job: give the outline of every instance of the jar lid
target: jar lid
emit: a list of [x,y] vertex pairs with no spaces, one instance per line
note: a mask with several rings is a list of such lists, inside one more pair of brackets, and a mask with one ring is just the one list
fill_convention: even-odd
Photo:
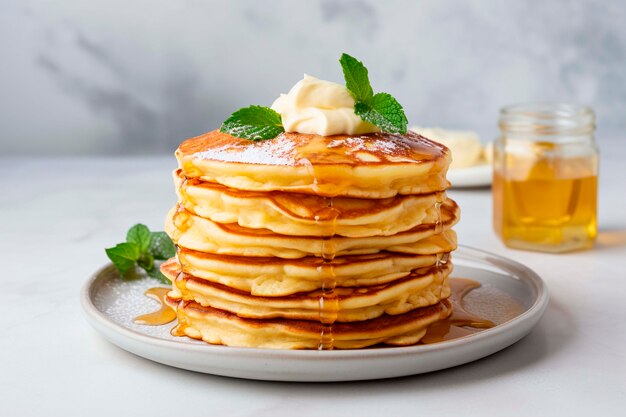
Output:
[[591,135],[595,128],[595,115],[592,109],[581,105],[562,103],[540,103],[515,104],[501,109],[499,123],[500,129],[508,134],[521,134],[533,136],[560,135]]

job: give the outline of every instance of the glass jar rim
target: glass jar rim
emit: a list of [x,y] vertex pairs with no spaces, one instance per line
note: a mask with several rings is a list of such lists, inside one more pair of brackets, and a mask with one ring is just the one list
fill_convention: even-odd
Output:
[[553,135],[584,135],[592,134],[595,128],[595,114],[590,107],[576,104],[555,102],[536,102],[534,103],[520,103],[503,107],[500,112],[499,126],[505,132],[509,133],[530,134],[538,136]]

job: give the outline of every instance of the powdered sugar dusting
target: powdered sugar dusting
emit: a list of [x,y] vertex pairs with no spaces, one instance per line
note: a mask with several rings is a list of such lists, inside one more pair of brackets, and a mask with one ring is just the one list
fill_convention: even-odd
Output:
[[416,138],[408,138],[400,135],[378,134],[374,134],[336,139],[329,142],[327,147],[330,149],[340,149],[348,155],[354,155],[356,160],[357,159],[364,163],[381,161],[394,162],[413,162],[416,160],[414,150],[417,144],[421,145],[418,140],[413,143],[408,139],[414,140]]
[[198,152],[193,155],[195,158],[215,160],[226,162],[272,165],[293,165],[296,151],[296,144],[282,135],[274,139],[255,142],[242,142],[226,144],[222,146],[204,151]]
[[357,137],[348,137],[344,139],[339,139],[331,141],[328,145],[329,148],[345,147],[355,152],[360,151],[365,151],[380,152],[390,154],[396,153],[400,151],[406,151],[411,148],[404,142],[391,140],[383,137],[375,136],[359,136]]
[[104,281],[95,291],[92,295],[92,301],[95,307],[100,311],[110,320],[126,328],[146,335],[169,340],[174,340],[182,342],[203,344],[203,342],[183,337],[175,337],[170,335],[170,330],[176,325],[176,321],[164,325],[154,326],[137,324],[133,322],[137,316],[158,310],[160,306],[158,302],[144,295],[145,290],[154,287],[164,287],[165,285],[157,280],[148,277],[131,281],[124,281],[116,277],[113,269],[108,269],[102,272]]

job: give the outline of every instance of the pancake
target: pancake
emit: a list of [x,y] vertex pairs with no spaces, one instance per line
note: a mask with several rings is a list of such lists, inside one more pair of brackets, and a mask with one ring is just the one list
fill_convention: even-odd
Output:
[[185,179],[180,169],[174,172],[174,180],[181,205],[190,212],[218,223],[237,223],[241,226],[255,229],[266,228],[276,233],[294,236],[327,236],[336,235],[348,237],[389,236],[408,230],[423,223],[433,223],[437,215],[436,205],[447,199],[444,192],[421,195],[400,195],[385,199],[361,199],[342,197],[336,197],[331,200],[322,196],[277,192],[259,192],[235,190],[219,184],[206,182],[198,179]]
[[[243,318],[226,311],[203,306],[193,301],[185,301],[170,293],[165,302],[177,311],[178,321],[178,331],[191,338],[200,339],[212,344],[246,347],[284,349],[319,349],[321,337],[326,328],[319,322],[301,320],[275,319],[255,319]],[[427,327],[434,322],[447,318],[452,311],[450,302],[446,299],[432,306],[416,309],[404,314],[394,316],[383,315],[375,319],[349,323],[335,323],[332,327],[333,347],[339,349],[348,349],[361,348],[382,343],[401,346],[415,344],[425,335]]]
[[307,256],[324,256],[331,251],[334,256],[375,253],[385,250],[394,252],[418,254],[433,254],[453,251],[456,247],[456,234],[450,228],[459,220],[459,210],[457,204],[448,199],[441,207],[441,221],[437,223],[419,225],[410,230],[390,236],[378,236],[358,238],[336,237],[329,239],[321,237],[280,235],[266,229],[252,229],[244,228],[235,223],[222,224],[194,215],[183,208],[175,208],[171,210],[166,221],[165,230],[177,245],[187,249],[218,254],[244,256],[255,256],[259,257],[272,256],[283,258],[299,258]]
[[[439,266],[414,270],[407,276],[385,284],[366,287],[335,287],[332,313],[336,322],[349,322],[369,320],[385,314],[394,315],[402,314],[414,309],[435,304],[451,295],[447,278],[452,268],[451,262]],[[281,318],[320,321],[320,298],[325,297],[322,290],[279,297],[268,297],[254,296],[249,293],[201,279],[185,273],[181,273],[181,267],[176,261],[170,260],[162,265],[161,270],[174,284],[174,294],[186,301],[194,301],[202,305],[228,311],[240,317],[263,319],[270,318]]]
[[174,333],[216,344],[283,349],[359,348],[382,343],[402,346],[418,343],[429,325],[451,315],[449,278],[452,268],[450,254],[458,245],[453,227],[461,215],[455,202],[448,198],[446,172],[451,161],[450,150],[413,132],[402,135],[385,133],[325,136],[285,132],[270,140],[251,141],[215,131],[182,142],[176,152],[179,167],[173,174],[179,201],[167,216],[165,231],[177,246],[177,256],[161,264],[161,271],[174,283],[165,302],[176,310],[178,325]]
[[179,246],[178,259],[185,273],[255,295],[268,297],[289,295],[300,292],[308,292],[320,289],[324,280],[331,276],[339,287],[354,287],[380,285],[407,276],[414,269],[434,266],[438,259],[445,259],[449,256],[447,252],[428,255],[411,255],[388,252],[380,252],[376,254],[360,255],[345,257],[336,257],[331,261],[325,261],[319,257],[307,257],[296,259],[285,259],[273,257],[243,257],[219,255],[188,250]]
[[445,175],[451,160],[450,151],[443,145],[431,141],[413,132],[402,135],[383,133],[375,133],[358,136],[337,135],[327,136],[293,133],[282,133],[272,140],[252,141],[237,138],[215,130],[181,143],[176,152],[179,166],[187,178],[198,178],[208,182],[218,183],[233,189],[256,191],[285,191],[312,194],[327,197],[341,196],[379,199],[392,197],[396,195],[425,194],[443,191],[450,186]]

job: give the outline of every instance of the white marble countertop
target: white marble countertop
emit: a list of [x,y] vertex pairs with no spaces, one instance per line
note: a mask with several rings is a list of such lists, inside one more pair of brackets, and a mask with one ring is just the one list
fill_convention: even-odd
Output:
[[127,353],[102,339],[84,320],[79,302],[79,289],[92,272],[107,261],[103,248],[120,241],[129,226],[140,221],[161,230],[164,216],[175,198],[170,173],[175,163],[173,158],[135,159],[2,159],[0,166],[0,251],[3,255],[2,312],[0,319],[0,416],[81,416],[207,414],[218,416],[323,416],[346,415],[369,416],[431,415],[442,416],[549,416],[625,415],[626,403],[626,302],[626,197],[625,174],[626,145],[614,140],[602,148],[598,241],[594,250],[562,255],[554,255],[508,250],[497,239],[491,229],[491,202],[489,190],[451,191],[451,195],[461,204],[463,217],[457,228],[460,242],[510,257],[536,270],[545,279],[551,294],[550,306],[537,328],[517,344],[485,359],[464,366],[425,375],[388,380],[354,383],[310,384],[258,382],[217,377],[170,368]]

